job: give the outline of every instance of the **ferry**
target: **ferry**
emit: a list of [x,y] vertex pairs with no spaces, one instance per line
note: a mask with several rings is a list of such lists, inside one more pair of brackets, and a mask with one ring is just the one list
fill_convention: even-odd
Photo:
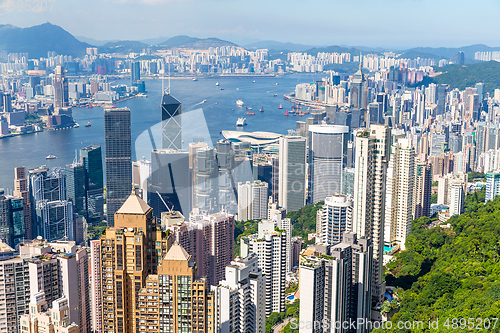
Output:
[[242,126],[246,125],[246,118],[238,118],[237,123],[236,121],[236,126]]
[[135,96],[139,97],[143,97],[146,98],[147,96],[147,95],[143,93],[140,93]]
[[263,105],[259,110],[260,112],[264,112],[264,110]]
[[250,107],[246,107],[247,112],[248,111],[253,109]]
[[206,99],[202,101],[201,104],[206,103],[208,101]]
[[216,86],[219,86],[219,82],[216,82]]
[[91,125],[91,123],[89,119],[86,125],[85,123],[85,127],[90,127]]
[[250,113],[251,112],[245,112],[246,115],[255,115],[255,113],[254,112]]
[[254,83],[257,81],[253,80],[253,84]]
[[198,79],[197,78],[193,78],[192,81],[198,81]]
[[221,87],[220,90],[224,90],[225,89]]
[[278,94],[274,94],[274,97],[278,96],[276,95]]
[[45,158],[48,160],[52,159],[56,159],[57,157],[54,155],[49,155]]
[[278,108],[281,109],[282,109],[282,105],[281,102]]
[[242,107],[244,104],[242,100],[240,99],[236,101],[237,106]]

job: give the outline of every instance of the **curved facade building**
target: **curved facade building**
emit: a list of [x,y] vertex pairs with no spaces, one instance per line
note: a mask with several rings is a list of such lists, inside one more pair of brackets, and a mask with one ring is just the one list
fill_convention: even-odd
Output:
[[310,185],[311,201],[314,203],[325,200],[327,196],[342,192],[342,182],[343,170],[346,166],[347,162],[347,146],[349,130],[349,126],[331,125],[321,124],[323,125],[309,125],[309,160],[311,172],[311,187]]

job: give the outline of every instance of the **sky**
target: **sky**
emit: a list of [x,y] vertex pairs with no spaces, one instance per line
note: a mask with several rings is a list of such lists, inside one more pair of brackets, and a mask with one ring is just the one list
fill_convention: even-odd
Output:
[[[0,24],[10,24],[21,27],[27,27],[48,22],[58,25],[76,36],[82,36],[99,40],[140,40],[152,38],[185,35],[202,38],[215,37],[231,41],[242,46],[260,40],[272,40],[318,46],[336,45],[362,46],[401,49],[420,46],[439,47],[457,47],[475,44],[485,44],[491,46],[500,46],[498,19],[500,15],[500,0],[494,0],[315,0],[117,0],[0,0]],[[45,10],[33,11],[33,5],[39,1]],[[6,8],[9,4],[24,5],[11,12]]]

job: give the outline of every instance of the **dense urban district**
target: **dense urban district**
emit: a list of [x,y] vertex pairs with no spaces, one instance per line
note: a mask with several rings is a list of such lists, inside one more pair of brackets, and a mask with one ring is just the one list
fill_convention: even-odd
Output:
[[[0,333],[55,332],[59,333],[164,332],[201,333],[298,332],[302,333],[391,331],[398,332],[499,331],[500,310],[500,198],[500,63],[500,52],[472,46],[441,56],[415,51],[399,53],[389,50],[378,53],[337,47],[288,52],[263,48],[244,48],[225,41],[178,36],[158,45],[119,42],[96,47],[78,41],[59,27],[48,24],[29,29],[53,29],[68,51],[18,48],[0,50],[0,144],[18,135],[93,125],[74,122],[74,109],[102,107],[104,147],[96,143],[80,149],[73,163],[52,168],[22,166],[0,172],[14,175],[0,192]],[[234,77],[250,80],[259,77],[281,77],[299,73],[316,73],[317,81],[304,75],[293,91],[278,97],[283,117],[297,116],[296,127],[284,133],[245,132],[246,117],[237,119],[236,130],[221,129],[222,138],[213,144],[200,139],[184,143],[182,102],[167,88],[162,90],[157,111],[161,124],[161,142],[143,159],[132,160],[131,110],[118,104],[129,98],[148,98],[148,80],[174,78],[193,80]],[[239,99],[230,102],[249,117],[256,114]],[[0,36],[24,36],[21,28],[1,29]],[[118,79],[130,80],[128,84],[112,84]],[[6,153],[0,159],[16,159]]]

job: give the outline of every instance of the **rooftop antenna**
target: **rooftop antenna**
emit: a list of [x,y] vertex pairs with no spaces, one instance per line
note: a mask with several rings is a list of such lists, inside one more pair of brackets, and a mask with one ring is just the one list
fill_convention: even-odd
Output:
[[162,197],[158,191],[156,191],[157,194],[167,209],[170,214],[174,213],[173,212],[172,208],[171,208],[167,205]]
[[168,94],[170,94],[170,63],[169,61],[168,68]]

